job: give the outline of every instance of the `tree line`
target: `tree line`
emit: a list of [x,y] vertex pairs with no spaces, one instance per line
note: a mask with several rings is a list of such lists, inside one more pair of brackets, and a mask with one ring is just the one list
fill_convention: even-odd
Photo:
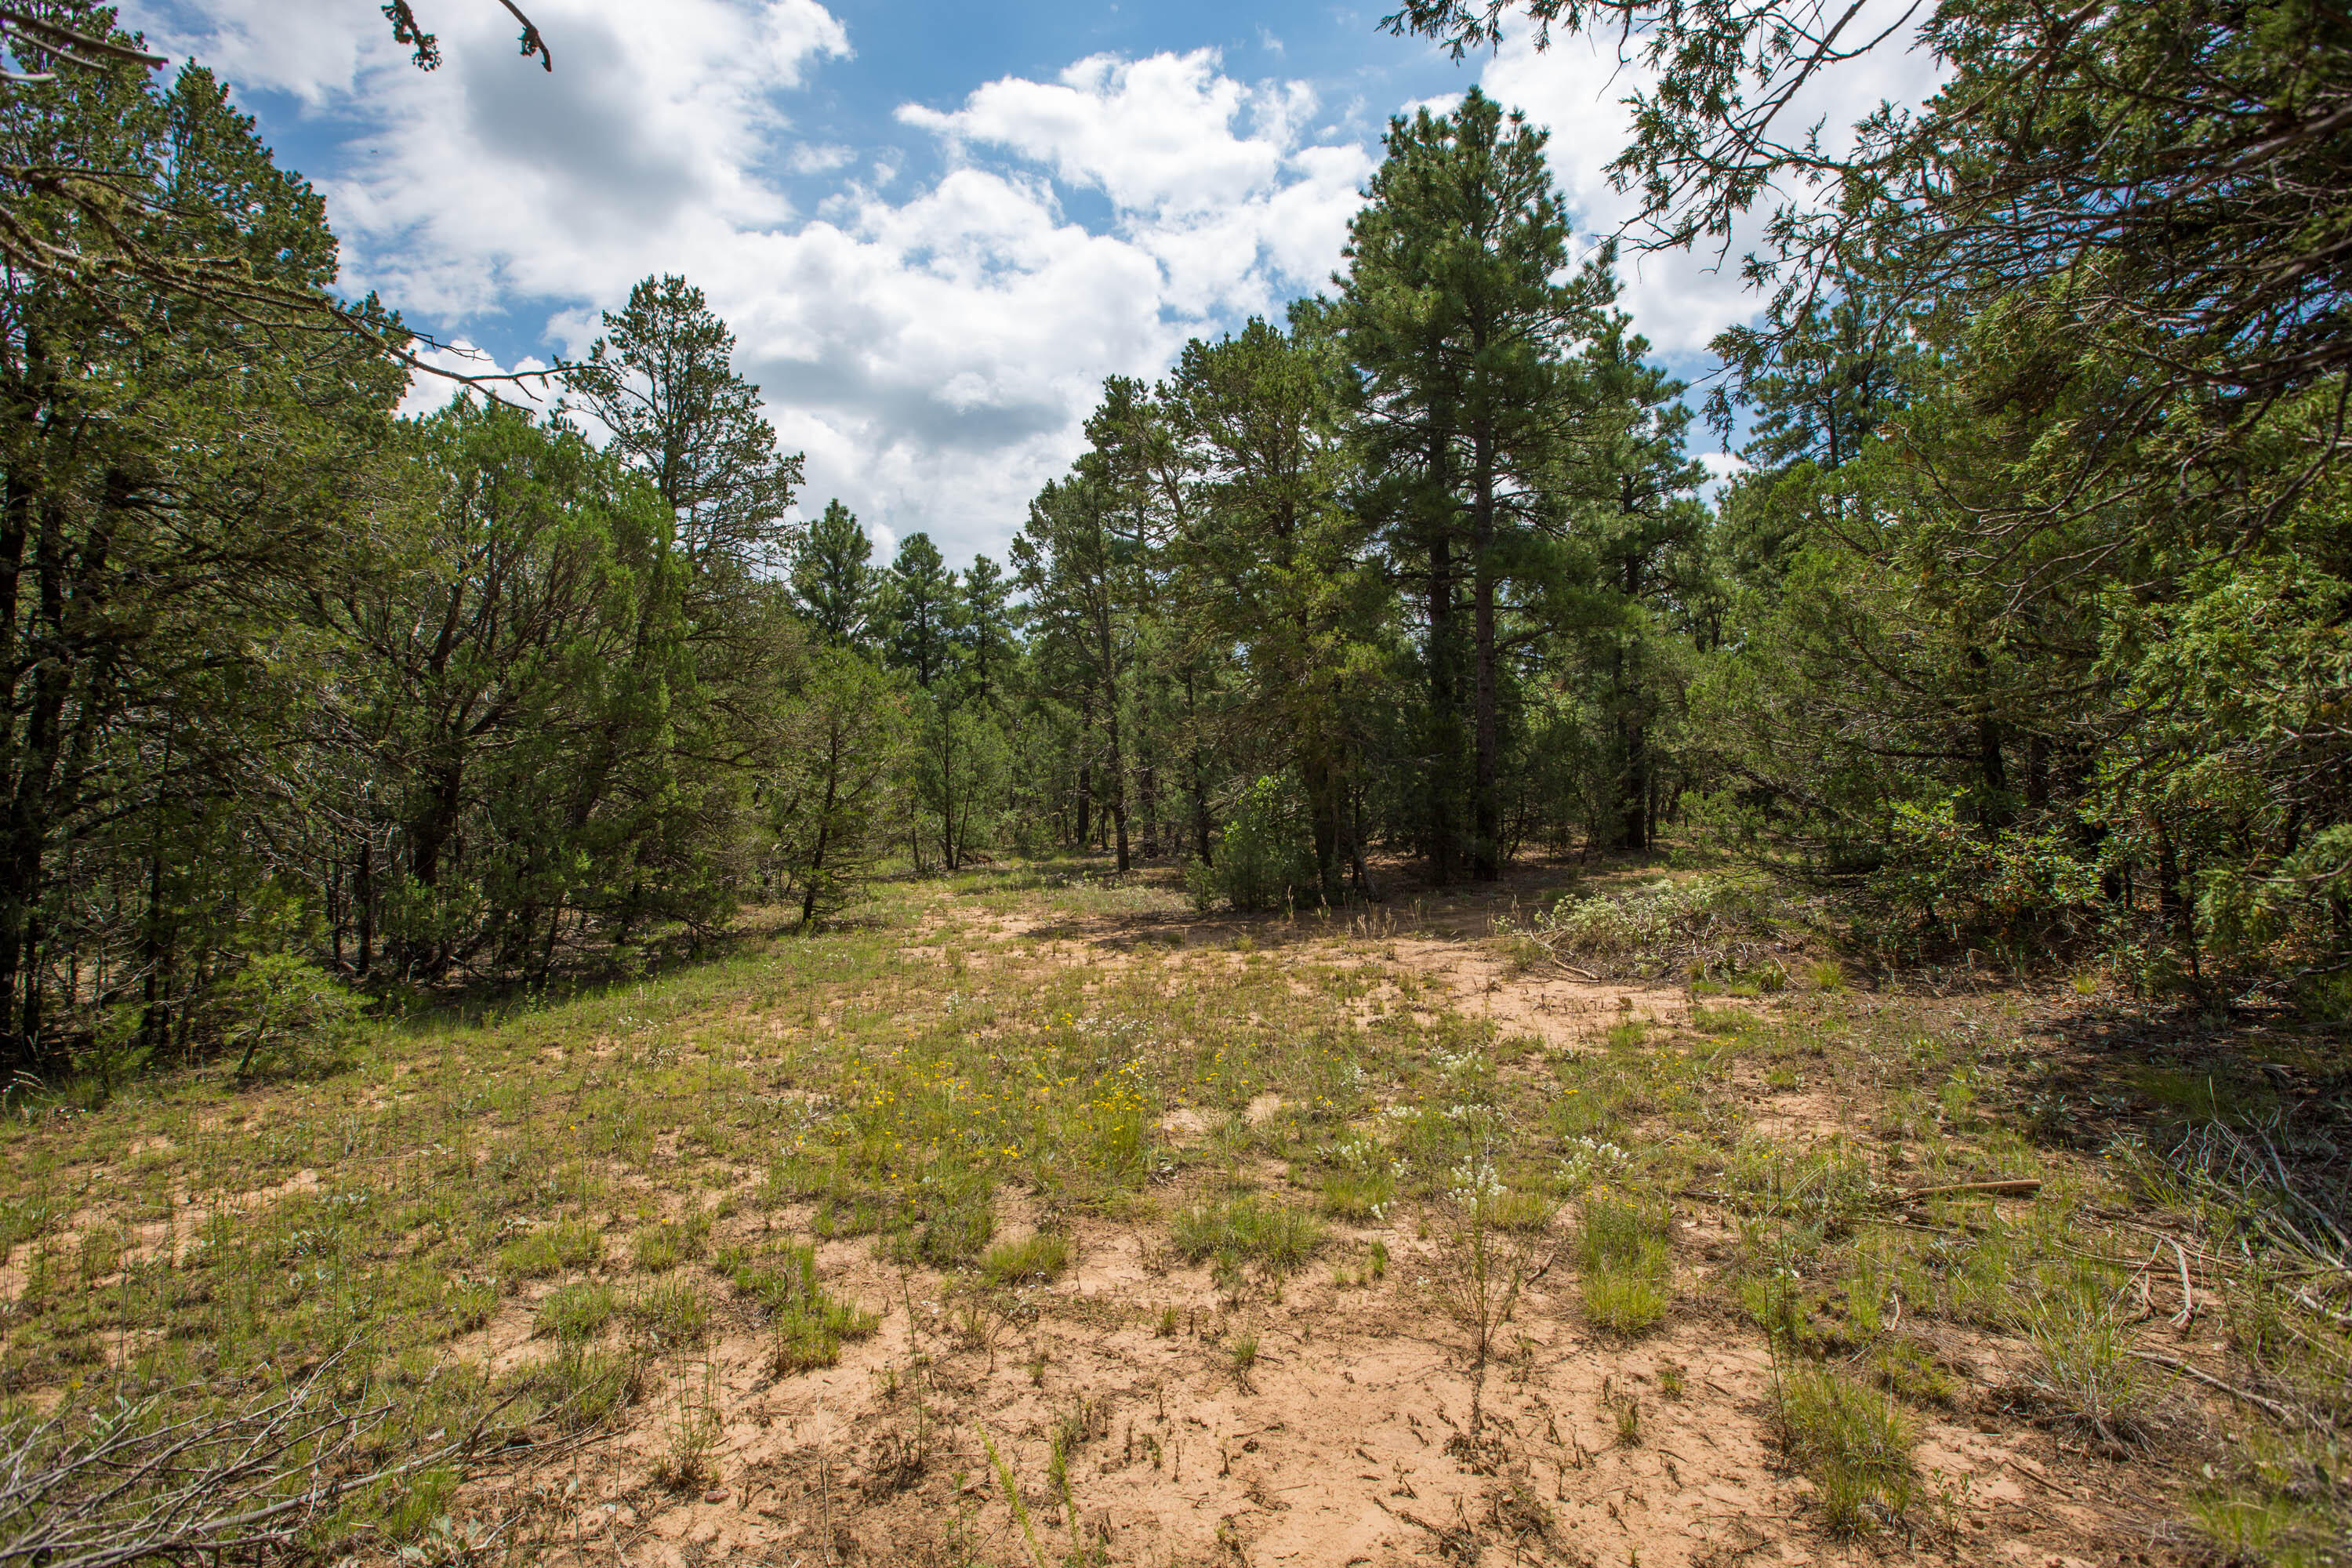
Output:
[[[1647,854],[1661,837],[1769,860],[1839,892],[1856,935],[1891,955],[2095,948],[2148,989],[2339,1005],[2352,947],[2352,825],[2347,825],[2347,499],[2335,466],[2347,373],[2310,326],[2341,291],[2225,308],[2132,314],[2100,283],[1959,245],[1921,196],[1842,248],[1790,219],[1779,255],[1820,254],[1753,326],[1727,335],[1706,412],[1745,461],[1717,493],[1691,457],[1692,408],[1618,307],[1614,247],[1574,237],[1538,130],[1480,93],[1393,121],[1330,289],[1184,351],[1158,383],[1111,377],[1072,466],[1034,499],[1006,557],[953,567],[919,533],[884,561],[839,500],[801,520],[803,475],[734,366],[732,334],[682,278],[641,282],[542,412],[478,395],[405,419],[399,323],[369,300],[302,326],[239,300],[332,294],[336,252],[319,196],[273,159],[209,74],[100,62],[0,98],[0,135],[13,166],[125,170],[118,207],[34,183],[7,209],[18,243],[82,258],[73,272],[0,267],[0,642],[10,702],[0,746],[0,1056],[17,1072],[216,1049],[256,1007],[297,1013],[336,993],[624,967],[719,932],[749,900],[822,923],[886,865],[919,874],[1060,848],[1181,863],[1198,898],[1248,910],[1385,897],[1399,881],[1491,881],[1528,855]],[[1979,113],[2010,56],[1974,34],[1952,41],[1978,132],[2031,142],[2027,127]],[[2097,124],[2116,58],[2172,58],[2121,23],[2079,66],[2072,110]],[[2096,189],[2004,174],[2043,216]],[[2157,135],[2121,110],[2084,159]],[[2202,68],[2272,80],[2221,35]],[[123,246],[186,265],[107,268]]]

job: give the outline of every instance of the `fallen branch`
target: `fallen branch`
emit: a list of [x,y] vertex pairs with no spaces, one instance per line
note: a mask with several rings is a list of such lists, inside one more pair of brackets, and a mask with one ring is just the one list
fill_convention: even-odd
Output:
[[1964,1195],[2029,1197],[2038,1194],[2042,1184],[2040,1179],[2012,1179],[1955,1184],[1898,1191],[1888,1194],[1888,1200],[1899,1205],[1906,1205],[1934,1198]]
[[2308,1425],[2308,1418],[2271,1399],[2233,1385],[2181,1359],[2151,1351],[2134,1349],[2127,1352],[2136,1359],[2166,1367],[2260,1409],[2283,1424],[2294,1426]]

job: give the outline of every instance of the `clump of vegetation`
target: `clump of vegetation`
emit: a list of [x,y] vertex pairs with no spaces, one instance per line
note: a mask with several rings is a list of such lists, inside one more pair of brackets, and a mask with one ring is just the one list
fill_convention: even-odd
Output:
[[1059,1231],[1039,1231],[1019,1240],[997,1243],[981,1258],[981,1273],[991,1284],[1008,1285],[1047,1283],[1059,1277],[1069,1262],[1068,1237]]
[[557,1289],[541,1303],[538,1316],[541,1331],[567,1343],[589,1341],[598,1337],[619,1310],[618,1294],[610,1284],[600,1281],[583,1281]]
[[698,1212],[680,1220],[651,1226],[638,1232],[632,1242],[633,1258],[637,1268],[650,1273],[665,1272],[704,1256],[713,1224],[713,1216],[706,1212]]
[[1197,906],[1204,910],[1222,903],[1243,912],[1321,902],[1322,892],[1307,816],[1294,783],[1284,777],[1260,776],[1241,790],[1233,816],[1218,837],[1217,851],[1210,862],[1194,861],[1187,868],[1186,885]]
[[562,1221],[539,1226],[501,1250],[499,1258],[501,1273],[510,1279],[531,1279],[590,1267],[602,1258],[604,1246],[602,1234],[585,1222]]
[[1582,897],[1568,895],[1528,922],[1497,927],[1545,958],[1600,978],[1652,978],[1671,974],[1719,977],[1737,973],[1763,962],[1800,921],[1801,910],[1769,881],[1753,876],[1706,874],[1659,880],[1629,890]]
[[693,1278],[667,1279],[649,1285],[629,1300],[625,1311],[648,1350],[676,1350],[698,1346],[709,1337],[711,1321],[709,1300],[699,1284]]
[[793,1246],[766,1261],[743,1263],[731,1280],[736,1294],[752,1300],[766,1318],[769,1332],[769,1359],[772,1372],[778,1376],[837,1364],[843,1342],[868,1338],[880,1324],[877,1315],[835,1299],[819,1284],[814,1247]]
[[1272,1274],[1286,1273],[1303,1265],[1324,1243],[1323,1228],[1305,1211],[1253,1194],[1185,1208],[1173,1216],[1170,1244],[1184,1260],[1196,1263],[1214,1258],[1230,1268],[1252,1263]]
[[1920,1480],[1913,1453],[1914,1435],[1912,1420],[1891,1396],[1833,1370],[1808,1367],[1782,1376],[1776,1389],[1776,1413],[1782,1442],[1790,1458],[1814,1482],[1813,1504],[1826,1527],[1841,1534],[1904,1521],[1920,1500]]
[[1577,1237],[1580,1300],[1588,1321],[1611,1332],[1628,1335],[1647,1331],[1664,1319],[1672,1299],[1671,1210],[1666,1205],[1597,1191],[1584,1199]]

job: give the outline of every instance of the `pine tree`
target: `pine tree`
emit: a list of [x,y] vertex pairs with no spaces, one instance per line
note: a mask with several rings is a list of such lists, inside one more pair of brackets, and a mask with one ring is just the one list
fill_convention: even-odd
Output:
[[1003,684],[1017,656],[1022,617],[1020,607],[1012,601],[1012,584],[993,559],[978,554],[962,576],[961,590],[952,605],[949,624],[958,665],[968,676],[978,701],[989,706],[1003,695]]
[[[1454,113],[1395,119],[1384,141],[1389,153],[1353,225],[1339,308],[1370,460],[1385,490],[1375,501],[1391,519],[1391,556],[1422,594],[1428,710],[1423,833],[1434,872],[1443,880],[1463,865],[1482,879],[1499,875],[1502,857],[1503,654],[1497,614],[1518,541],[1550,506],[1542,481],[1583,412],[1564,360],[1598,326],[1592,269],[1567,281],[1569,226],[1543,156],[1545,134],[1473,88]],[[1458,822],[1454,783],[1467,762],[1469,823]]]
[[790,582],[792,593],[803,614],[823,637],[838,646],[864,646],[875,610],[876,584],[870,564],[872,542],[855,517],[838,499],[829,500],[820,519],[810,524],[794,554]]
[[1387,595],[1365,555],[1370,531],[1341,498],[1348,475],[1328,313],[1312,306],[1299,309],[1289,334],[1256,319],[1220,343],[1188,343],[1166,394],[1175,439],[1188,455],[1191,479],[1172,545],[1185,640],[1239,650],[1248,680],[1235,716],[1261,737],[1280,765],[1295,767],[1305,798],[1322,897],[1338,901],[1348,860],[1360,864],[1360,845],[1352,844],[1345,808],[1359,713],[1376,667],[1371,649]]
[[700,574],[749,570],[771,560],[786,541],[788,514],[802,477],[803,457],[781,451],[774,430],[759,409],[759,390],[733,368],[734,334],[709,307],[703,292],[675,275],[645,279],[633,288],[624,310],[603,314],[606,334],[593,342],[586,364],[567,378],[566,385],[582,407],[609,432],[616,452],[648,477],[677,514],[680,549]]
[[901,541],[890,567],[885,572],[877,598],[877,616],[887,662],[909,672],[920,688],[928,690],[950,672],[954,651],[950,623],[957,599],[957,574],[946,568],[940,553],[926,533],[918,531]]

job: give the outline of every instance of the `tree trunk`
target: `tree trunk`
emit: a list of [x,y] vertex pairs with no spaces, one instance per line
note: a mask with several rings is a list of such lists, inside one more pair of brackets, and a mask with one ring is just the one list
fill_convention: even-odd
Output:
[[1473,839],[1471,847],[1474,877],[1482,881],[1501,877],[1501,813],[1499,789],[1500,728],[1496,615],[1495,528],[1495,456],[1491,436],[1482,426],[1475,435],[1474,455],[1475,484],[1473,518],[1474,759]]
[[1200,742],[1196,679],[1193,671],[1187,669],[1184,679],[1190,748],[1190,791],[1196,858],[1204,865],[1213,864],[1213,836],[1207,788],[1207,769],[1205,751]]

